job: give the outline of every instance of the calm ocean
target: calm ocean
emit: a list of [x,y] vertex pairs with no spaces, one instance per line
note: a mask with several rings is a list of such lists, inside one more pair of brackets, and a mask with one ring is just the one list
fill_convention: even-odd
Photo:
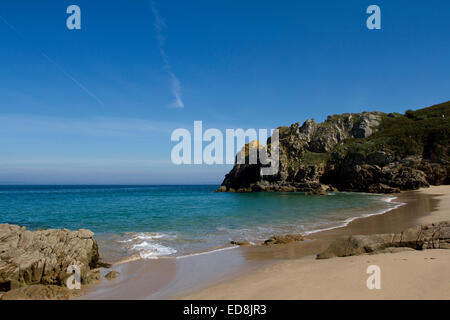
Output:
[[30,229],[45,228],[89,229],[95,232],[103,254],[109,259],[117,259],[138,253],[142,258],[153,258],[165,255],[179,256],[229,246],[230,240],[249,240],[254,242],[266,239],[274,234],[291,233],[310,233],[319,230],[341,226],[358,217],[383,213],[400,205],[392,196],[355,193],[333,193],[328,196],[308,196],[301,193],[213,193],[218,186],[207,185],[197,186],[103,186],[0,186],[0,223],[6,223],[22,225]]

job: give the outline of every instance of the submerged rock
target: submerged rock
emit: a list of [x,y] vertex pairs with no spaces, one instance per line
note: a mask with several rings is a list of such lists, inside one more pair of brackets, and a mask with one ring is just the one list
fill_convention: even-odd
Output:
[[410,228],[400,233],[394,234],[360,235],[353,235],[348,237],[335,239],[325,251],[317,255],[317,259],[325,259],[335,257],[342,257],[372,253],[382,252],[386,250],[392,250],[392,248],[409,248],[417,250],[430,249],[450,249],[450,221],[431,224]]

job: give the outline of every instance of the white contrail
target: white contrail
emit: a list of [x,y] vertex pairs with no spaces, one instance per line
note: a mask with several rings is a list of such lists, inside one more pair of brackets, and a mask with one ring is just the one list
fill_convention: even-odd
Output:
[[102,101],[94,94],[89,90],[81,83],[66,71],[57,63],[46,54],[45,53],[41,51],[41,53],[44,58],[55,66],[65,75],[71,80],[80,88],[84,91],[90,96],[97,101],[100,105],[104,105]]
[[162,31],[165,26],[165,24],[163,20],[160,16],[156,8],[155,4],[153,0],[151,0],[150,3],[151,9],[153,13],[155,21],[154,24],[154,28],[156,35],[158,43],[159,50],[164,64],[164,68],[168,74],[171,80],[171,91],[174,96],[175,100],[174,101],[173,106],[181,108],[184,107],[184,104],[181,97],[181,87],[180,82],[176,75],[173,72],[166,53],[164,45],[165,39],[164,35],[163,35]]
[[[94,94],[89,90],[80,82],[72,76],[66,71],[57,63],[39,48],[37,48],[37,50],[47,61],[51,63],[58,69],[76,85],[86,93],[94,99],[101,105],[104,105],[102,101]],[[27,42],[27,39],[23,36],[21,32],[20,32],[4,18],[0,15],[0,19],[23,40]]]

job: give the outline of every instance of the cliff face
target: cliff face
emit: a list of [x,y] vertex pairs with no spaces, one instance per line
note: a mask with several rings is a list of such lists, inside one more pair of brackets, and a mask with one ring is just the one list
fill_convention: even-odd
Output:
[[[226,176],[218,191],[244,192],[261,191],[283,191],[287,192],[304,191],[315,194],[325,194],[331,190],[391,193],[403,190],[412,190],[431,185],[450,184],[450,157],[449,153],[450,135],[450,102],[415,111],[408,111],[403,115],[395,113],[387,114],[379,112],[365,112],[358,114],[346,114],[329,116],[323,123],[317,123],[313,120],[307,120],[300,126],[298,122],[288,127],[279,127],[279,172],[272,176],[260,176],[261,164],[236,164]],[[251,148],[256,144],[248,144],[245,149]]]

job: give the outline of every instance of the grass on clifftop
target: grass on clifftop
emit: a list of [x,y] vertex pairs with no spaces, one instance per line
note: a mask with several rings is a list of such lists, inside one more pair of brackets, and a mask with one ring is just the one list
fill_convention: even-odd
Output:
[[349,152],[352,153],[360,153],[366,155],[376,151],[388,151],[394,154],[398,158],[402,158],[409,155],[419,154],[428,159],[438,162],[449,159],[450,131],[450,101],[444,103],[415,111],[409,110],[403,115],[395,114],[385,116],[382,121],[376,133],[367,138],[359,139],[350,138],[345,140],[336,150],[340,154]]

